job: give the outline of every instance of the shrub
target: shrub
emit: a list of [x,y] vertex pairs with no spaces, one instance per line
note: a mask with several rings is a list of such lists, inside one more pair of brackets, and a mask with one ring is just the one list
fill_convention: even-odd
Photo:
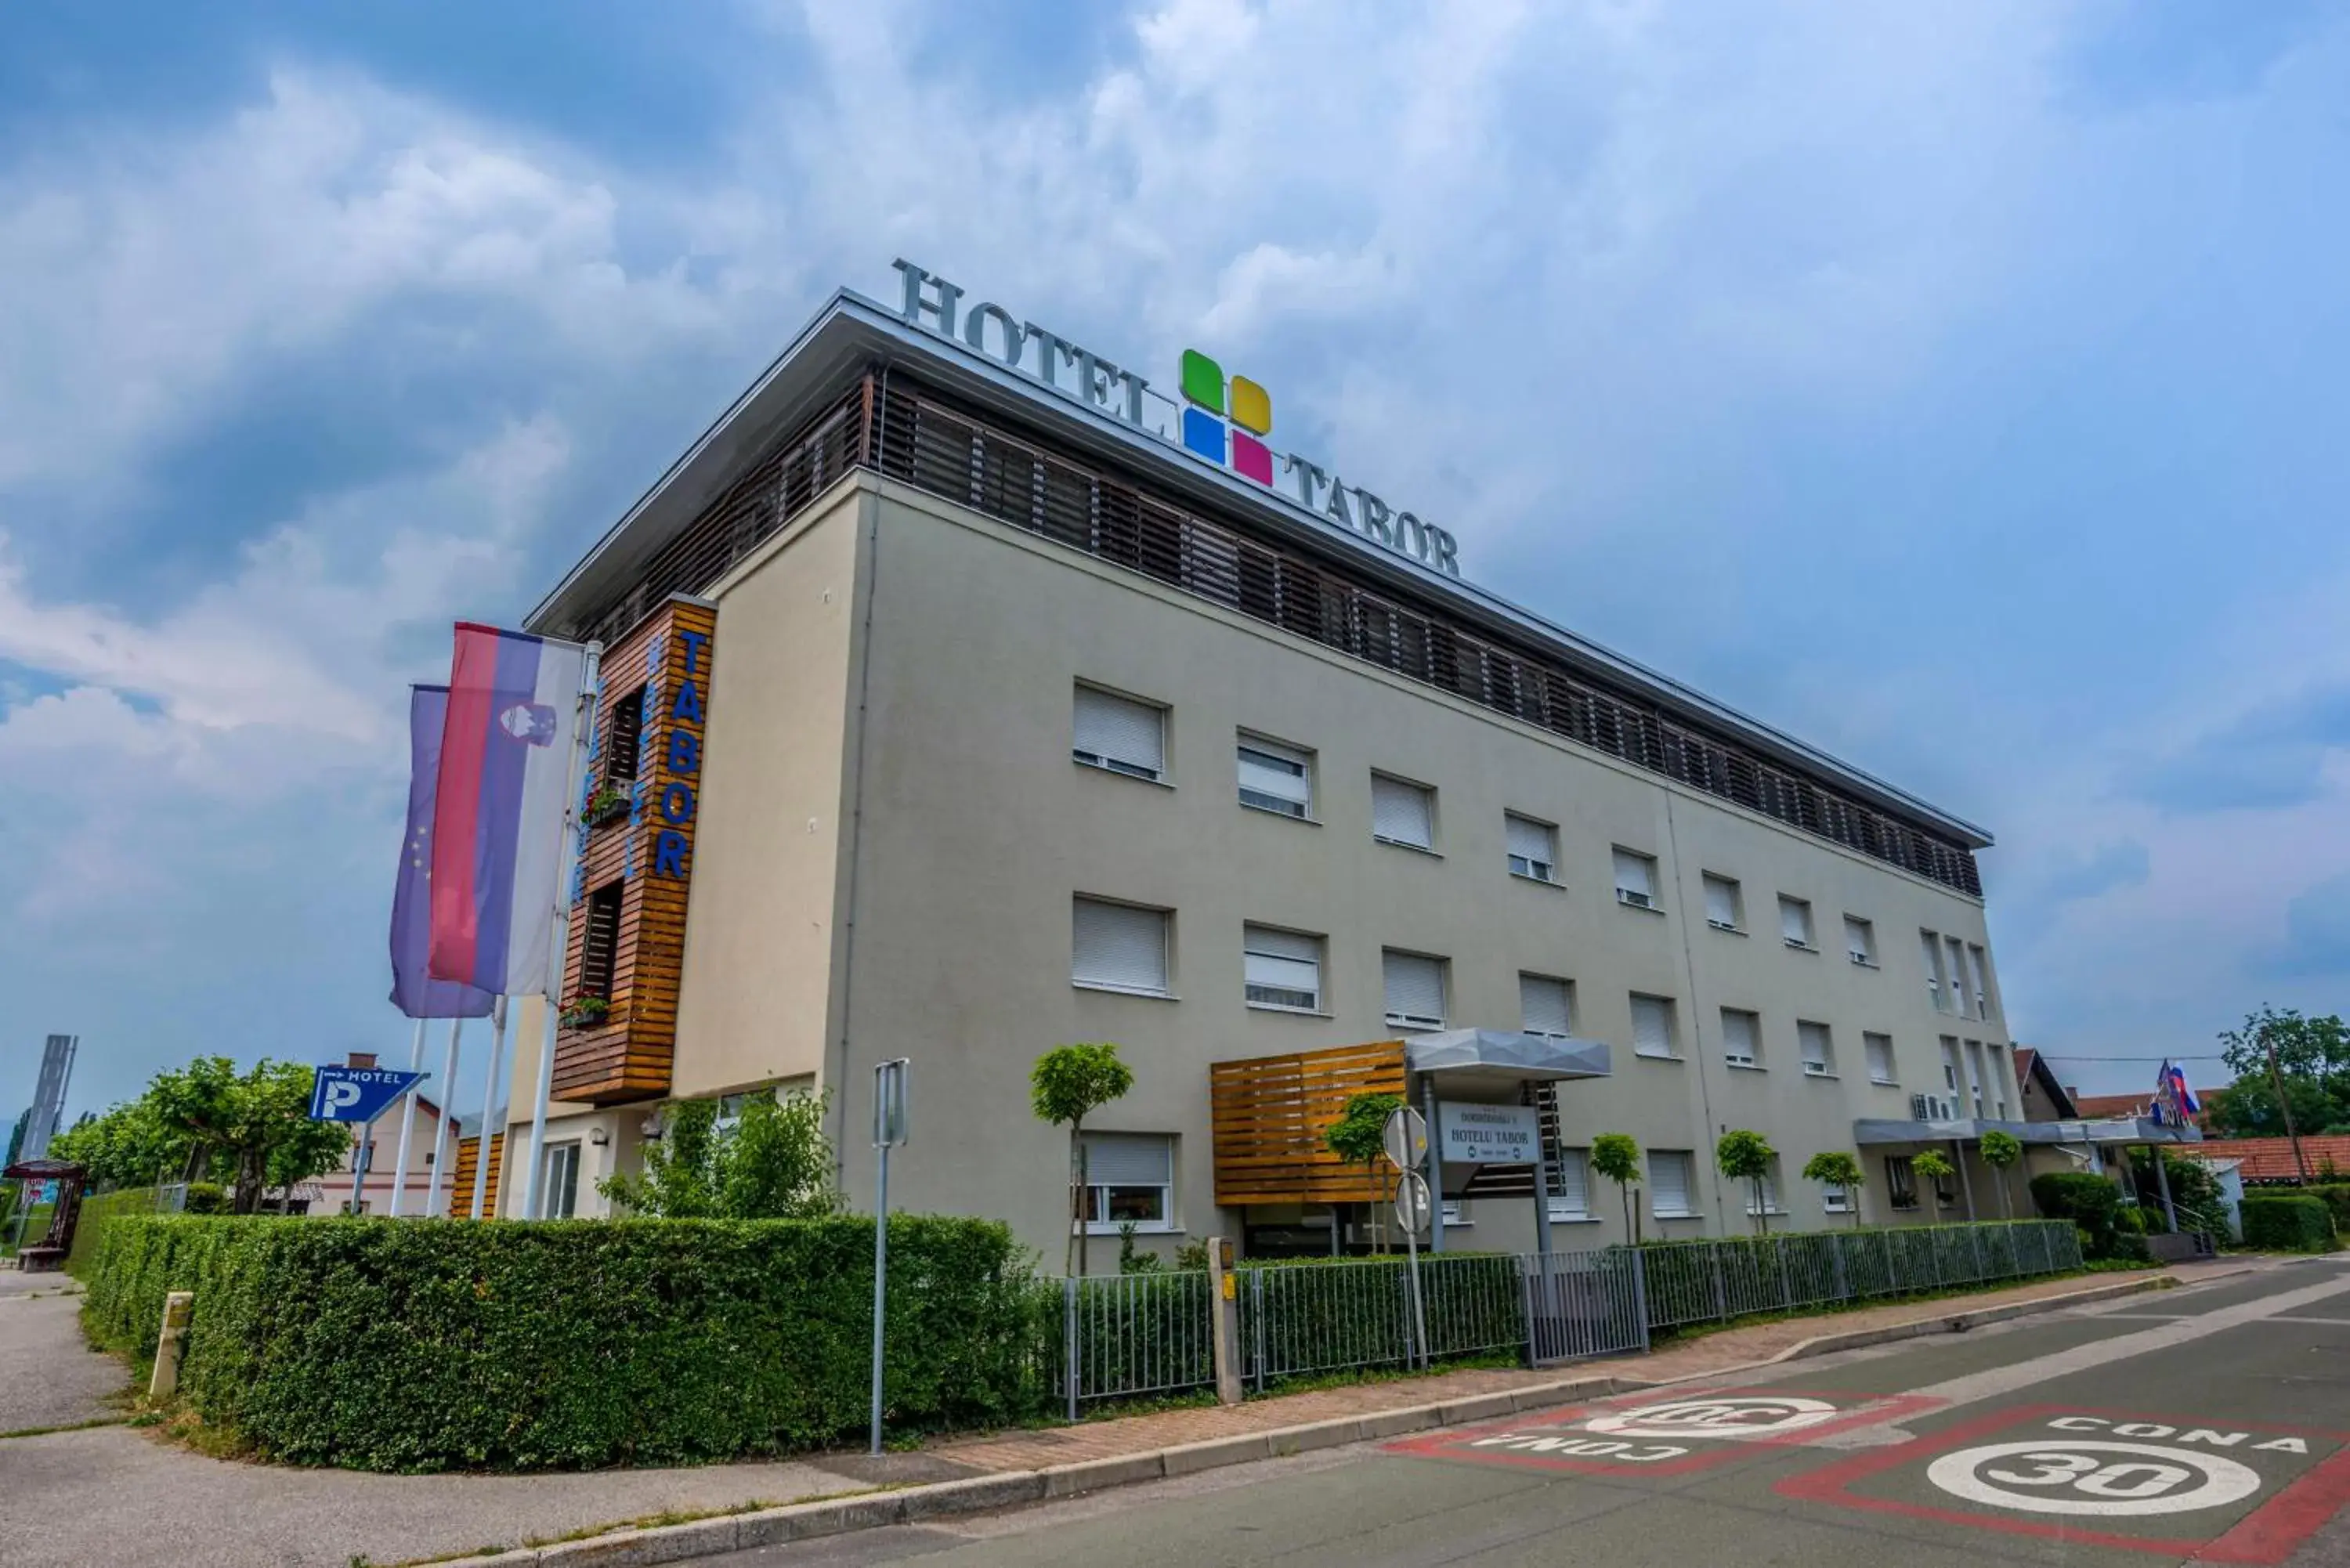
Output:
[[[581,1467],[702,1461],[811,1449],[863,1427],[870,1365],[871,1220],[554,1221],[521,1226],[157,1217],[120,1219],[105,1229],[84,1312],[91,1337],[110,1348],[151,1353],[166,1290],[197,1293],[181,1390],[190,1407],[277,1459],[378,1469]],[[887,1416],[900,1428],[998,1422],[1032,1414],[1045,1399],[1037,1334],[1039,1299],[1030,1262],[1001,1223],[897,1215],[891,1222]]]
[[2241,1204],[2245,1243],[2249,1246],[2272,1250],[2302,1251],[2327,1251],[2338,1245],[2331,1214],[2324,1199],[2303,1193],[2247,1195]]
[[99,1250],[100,1240],[108,1228],[122,1216],[152,1214],[161,1198],[155,1187],[120,1189],[85,1198],[78,1213],[73,1242],[64,1267],[76,1277],[86,1277]]
[[2310,1186],[2302,1189],[2304,1194],[2316,1198],[2326,1205],[2331,1214],[2337,1235],[2350,1234],[2350,1182]]
[[2121,1195],[2114,1182],[2103,1177],[2083,1172],[2051,1172],[2033,1178],[2029,1187],[2033,1199],[2041,1213],[2049,1218],[2070,1220],[2083,1231],[2085,1255],[2095,1260],[2116,1256]]

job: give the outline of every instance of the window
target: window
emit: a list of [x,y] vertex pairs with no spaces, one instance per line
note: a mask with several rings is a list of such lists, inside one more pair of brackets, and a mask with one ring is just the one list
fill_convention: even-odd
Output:
[[1760,1066],[1759,1020],[1756,1013],[1724,1007],[1721,1012],[1725,1059],[1731,1066],[1756,1067]]
[[1587,1150],[1581,1147],[1563,1147],[1549,1142],[1550,1158],[1545,1171],[1549,1218],[1555,1220],[1581,1220],[1590,1219]]
[[605,778],[617,782],[633,781],[638,778],[646,687],[642,683],[614,704],[609,722],[609,732],[603,744]]
[[1169,913],[1080,897],[1074,899],[1073,982],[1081,986],[1156,995],[1169,995]]
[[1439,1030],[1444,1027],[1446,1010],[1445,961],[1440,958],[1390,950],[1383,951],[1383,979],[1387,1023],[1394,1027],[1423,1031]]
[[1940,943],[1935,932],[1920,930],[1920,940],[1926,972],[1926,982],[1931,1004],[1936,1012],[1950,1011],[1944,985]]
[[1509,870],[1514,875],[1547,883],[1555,882],[1555,831],[1552,826],[1513,814],[1504,814]]
[[1984,1116],[1986,1090],[1982,1044],[1979,1041],[1970,1040],[1965,1043],[1965,1059],[1969,1075],[1972,1113],[1977,1119]]
[[1315,1012],[1321,1011],[1323,939],[1247,924],[1243,933],[1245,1001],[1253,1007]]
[[1572,992],[1570,982],[1560,979],[1522,972],[1519,977],[1523,1029],[1524,1033],[1563,1039],[1572,1034]]
[[1887,1193],[1890,1205],[1895,1210],[1913,1210],[1919,1205],[1911,1156],[1885,1157]]
[[1987,1021],[1994,1017],[1990,992],[1986,950],[1979,945],[1970,944],[1968,948],[1970,972],[1975,999],[1977,1016]]
[[1950,961],[1948,967],[1951,1011],[1960,1017],[1970,1016],[1967,997],[1964,947],[1957,938],[1945,938],[1945,944]]
[[1639,1056],[1669,1059],[1676,1056],[1673,1002],[1668,999],[1635,993],[1631,999],[1635,1054]]
[[1173,1137],[1164,1135],[1101,1133],[1083,1136],[1086,1190],[1085,1217],[1090,1233],[1116,1233],[1123,1224],[1133,1223],[1139,1231],[1163,1231],[1174,1230],[1172,1205]]
[[1238,799],[1245,806],[1301,819],[1310,819],[1312,813],[1312,761],[1310,753],[1243,733],[1237,742]]
[[1835,1061],[1831,1030],[1827,1024],[1810,1021],[1798,1021],[1800,1058],[1804,1075],[1815,1076],[1835,1076]]
[[1736,880],[1707,873],[1702,877],[1708,923],[1712,929],[1737,933],[1742,929],[1742,913],[1740,884]]
[[618,936],[625,883],[617,879],[595,889],[588,898],[583,932],[578,997],[611,1000],[615,984]]
[[1950,1093],[1954,1105],[1961,1091],[1960,1073],[1958,1038],[1953,1036],[1941,1036],[1939,1043],[1943,1075],[1946,1088]]
[[1619,902],[1645,909],[1655,909],[1655,862],[1654,857],[1618,847],[1614,850],[1613,857],[1617,895]]
[[1877,964],[1873,923],[1846,914],[1844,918],[1845,939],[1850,961],[1855,964],[1873,968]]
[[1897,1085],[1898,1081],[1894,1061],[1892,1038],[1887,1034],[1869,1033],[1863,1035],[1865,1054],[1871,1083],[1882,1085]]
[[1946,1210],[1957,1207],[1959,1202],[1959,1192],[1952,1178],[1938,1177],[1934,1179],[1935,1197],[1938,1208]]
[[1783,1213],[1780,1201],[1778,1160],[1774,1155],[1759,1181],[1760,1192],[1758,1200],[1757,1179],[1742,1179],[1738,1184],[1743,1189],[1742,1200],[1745,1212],[1750,1216]]
[[1995,1119],[2008,1119],[2007,1088],[2013,1083],[2012,1069],[2001,1046],[1996,1044],[1987,1044],[1985,1047],[1991,1110],[1990,1115]]
[[1782,895],[1778,900],[1783,944],[1792,948],[1810,950],[1814,947],[1812,909],[1808,901]]
[[1688,1151],[1651,1150],[1648,1158],[1652,1212],[1659,1219],[1694,1217],[1691,1155]]
[[1839,1184],[1829,1183],[1823,1186],[1823,1208],[1825,1212],[1833,1214],[1846,1214],[1851,1212],[1853,1208],[1853,1196],[1850,1189]]
[[1433,791],[1426,787],[1376,774],[1372,776],[1373,811],[1373,836],[1379,841],[1424,849],[1433,848]]
[[549,1145],[545,1151],[545,1167],[543,1176],[544,1214],[548,1219],[569,1219],[575,1217],[580,1151],[580,1144],[575,1140]]
[[1443,1223],[1447,1230],[1473,1227],[1474,1221],[1464,1199],[1448,1199],[1441,1200],[1441,1212]]
[[1073,759],[1079,763],[1151,781],[1161,781],[1165,767],[1165,710],[1086,686],[1076,688]]

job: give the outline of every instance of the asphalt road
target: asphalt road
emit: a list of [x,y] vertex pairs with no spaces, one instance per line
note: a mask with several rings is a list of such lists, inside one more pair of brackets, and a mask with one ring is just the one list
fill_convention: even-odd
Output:
[[903,1527],[705,1560],[745,1568],[841,1568],[920,1560],[923,1568],[1092,1568],[1128,1563],[1344,1565],[1657,1568],[1817,1564],[1824,1568],[1938,1568],[1991,1562],[2082,1565],[2206,1563],[2350,1565],[2350,1262],[2324,1259],[2213,1284],[1924,1340],[1378,1446],[1337,1449],[940,1526]]

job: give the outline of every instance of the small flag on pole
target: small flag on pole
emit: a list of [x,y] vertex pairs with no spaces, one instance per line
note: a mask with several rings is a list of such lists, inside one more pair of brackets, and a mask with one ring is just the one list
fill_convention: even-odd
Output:
[[432,857],[430,974],[503,995],[544,994],[547,989],[553,913],[559,900],[563,828],[568,800],[574,731],[586,673],[587,649],[581,646],[470,623],[459,623],[437,782]]
[[390,944],[393,980],[390,1000],[411,1019],[487,1016],[493,993],[462,983],[432,979],[428,971],[431,918],[431,861],[438,770],[448,698],[447,687],[420,685],[411,688],[411,771],[407,823],[393,898]]

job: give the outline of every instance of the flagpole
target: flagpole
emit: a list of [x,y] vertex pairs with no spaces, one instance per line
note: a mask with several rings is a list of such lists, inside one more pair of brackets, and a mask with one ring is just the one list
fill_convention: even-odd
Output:
[[581,691],[573,727],[572,748],[567,774],[567,806],[562,836],[561,874],[552,916],[553,930],[546,984],[543,1033],[536,1065],[524,1219],[543,1219],[543,1150],[567,948],[570,896],[580,843],[585,765],[597,711],[601,642],[590,640],[586,646]]
[[442,1178],[448,1170],[451,1153],[451,1124],[455,1116],[454,1093],[463,1017],[451,1019],[445,1058],[444,1072],[440,1081],[442,1099],[435,1127],[433,1151],[428,1180],[428,1192],[424,1218],[439,1217],[442,1212],[441,1199]]
[[476,1167],[471,1198],[470,1217],[476,1220],[483,1219],[486,1195],[487,1175],[492,1151],[492,1118],[498,1089],[498,1077],[504,1048],[507,1017],[507,998],[502,994],[494,999],[492,1011],[493,1045],[486,1075],[481,1125],[478,1137]]
[[[414,1117],[415,1086],[413,1083],[405,1094],[395,1165],[394,1182],[388,1210],[389,1217],[400,1218],[410,1166],[411,1147]],[[425,1020],[419,1018],[415,1023],[408,1068],[411,1075],[421,1071],[426,1031]]]

